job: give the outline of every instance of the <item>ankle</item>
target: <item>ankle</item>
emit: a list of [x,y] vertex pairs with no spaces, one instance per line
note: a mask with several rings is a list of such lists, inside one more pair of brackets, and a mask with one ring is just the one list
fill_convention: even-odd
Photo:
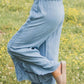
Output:
[[58,68],[53,72],[52,73],[52,74],[54,77],[55,78],[61,75],[62,74],[61,71],[61,63]]

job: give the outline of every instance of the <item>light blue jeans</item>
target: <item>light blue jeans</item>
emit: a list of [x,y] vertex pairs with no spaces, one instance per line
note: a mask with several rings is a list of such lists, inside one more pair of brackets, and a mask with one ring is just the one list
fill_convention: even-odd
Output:
[[60,62],[58,62],[59,48],[60,39],[62,28],[63,23],[64,19],[64,8],[63,1],[61,0],[34,0],[34,2],[31,8],[29,17],[28,18],[26,21],[16,33],[10,40],[7,45],[7,50],[12,59],[14,63],[16,75],[18,81],[26,80],[30,80],[32,83],[33,84],[55,84],[56,82],[53,76],[52,77],[52,72],[56,70],[60,64]]

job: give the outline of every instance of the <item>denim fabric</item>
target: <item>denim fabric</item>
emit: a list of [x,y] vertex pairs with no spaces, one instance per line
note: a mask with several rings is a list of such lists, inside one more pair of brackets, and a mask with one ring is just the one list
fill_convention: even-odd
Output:
[[[53,77],[51,73],[52,72],[56,70],[60,64],[60,62],[58,62],[59,48],[60,39],[62,28],[63,23],[64,19],[64,8],[63,1],[61,0],[34,0],[34,2],[31,8],[29,17],[28,17],[26,21],[21,27],[10,40],[7,45],[7,50],[12,59],[14,63],[16,74],[17,80],[20,81],[25,80],[29,80],[33,82],[38,83],[45,82],[41,84],[47,84],[47,82],[46,81],[50,79],[54,82],[56,81],[52,79]],[[52,84],[54,84],[53,82]]]
[[[39,83],[35,82],[31,82],[31,84],[56,84],[56,81],[53,76],[52,77],[45,81],[43,81]],[[38,77],[39,77],[39,76],[38,75]]]

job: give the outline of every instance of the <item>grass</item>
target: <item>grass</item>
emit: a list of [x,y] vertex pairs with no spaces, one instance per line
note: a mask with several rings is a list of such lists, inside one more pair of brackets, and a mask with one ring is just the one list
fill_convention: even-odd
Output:
[[[63,26],[60,40],[59,57],[59,61],[64,60],[66,60],[67,64],[67,84],[83,84],[84,82],[84,38],[84,5],[83,6],[84,2],[83,0],[63,0],[64,5],[65,9],[65,18]],[[18,31],[21,26],[25,22],[29,15],[29,12],[32,6],[33,2],[33,0],[11,0],[0,0],[0,84],[31,84],[31,82],[27,80],[21,81],[23,82],[18,82],[16,78],[15,70],[13,62],[11,58],[7,52],[7,44],[13,35]]]

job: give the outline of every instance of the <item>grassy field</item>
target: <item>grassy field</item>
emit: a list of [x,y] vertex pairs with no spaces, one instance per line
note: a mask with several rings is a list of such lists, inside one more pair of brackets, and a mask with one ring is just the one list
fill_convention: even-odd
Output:
[[[67,84],[84,84],[84,1],[82,0],[63,0],[65,11],[65,18],[63,26],[60,40],[59,57],[59,61],[64,60],[66,60],[67,64]],[[13,62],[11,59],[11,58],[7,52],[7,44],[8,42],[11,38],[19,29],[24,23],[28,17],[29,16],[29,12],[33,3],[33,0],[0,0],[0,84],[31,84],[31,82],[27,80],[21,81],[23,82],[18,82],[16,78],[15,70]]]

